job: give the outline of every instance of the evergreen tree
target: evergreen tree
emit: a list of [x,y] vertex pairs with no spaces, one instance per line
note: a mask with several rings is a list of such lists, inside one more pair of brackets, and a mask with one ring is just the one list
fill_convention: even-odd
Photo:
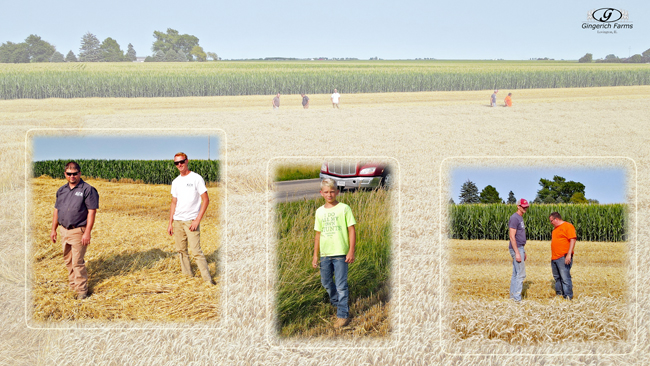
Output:
[[494,203],[503,203],[503,201],[499,195],[499,194],[495,187],[491,186],[492,185],[488,185],[481,191],[480,196],[480,203],[487,203],[485,204]]
[[510,204],[516,204],[517,202],[516,198],[513,192],[511,190],[508,195],[508,198],[507,203]]
[[82,37],[79,58],[80,62],[97,62],[102,61],[102,52],[100,48],[100,43],[98,39],[94,34],[88,32]]
[[66,56],[65,59],[66,62],[78,62],[76,55],[74,54],[72,50],[70,50]]
[[479,194],[477,186],[468,179],[461,187],[460,197],[460,204],[471,204],[480,202]]
[[156,51],[153,56],[153,61],[156,62],[164,62],[165,60],[165,53],[161,51]]
[[128,45],[128,48],[126,54],[126,58],[132,62],[137,60],[137,56],[133,46],[130,42]]
[[166,62],[174,62],[178,61],[178,54],[175,50],[171,49],[169,49],[166,53],[165,51],[164,60]]

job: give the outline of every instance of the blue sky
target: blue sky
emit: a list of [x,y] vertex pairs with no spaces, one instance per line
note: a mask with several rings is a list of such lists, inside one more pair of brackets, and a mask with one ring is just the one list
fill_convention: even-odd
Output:
[[[187,153],[189,159],[208,159],[208,135],[203,136],[152,136],[148,137],[138,136],[129,137],[125,136],[114,137],[98,136],[33,137],[33,161],[64,159],[98,159],[172,160],[177,151]],[[217,159],[220,146],[217,136],[211,135],[209,146],[209,158],[213,160]]]
[[[540,57],[575,60],[588,52],[600,59],[611,53],[623,58],[649,49],[650,1],[593,0],[517,2],[474,0],[465,1],[361,0],[346,2],[289,0],[279,1],[225,1],[115,0],[111,2],[68,0],[50,1],[36,0],[32,1],[5,1],[0,12],[0,42],[22,42],[29,34],[36,34],[54,45],[65,55],[70,49],[78,55],[81,37],[87,32],[95,34],[101,41],[111,36],[126,50],[128,43],[132,43],[139,56],[150,55],[154,30],[165,31],[169,28],[197,36],[204,50],[215,52],[223,58],[298,57],[354,57],[365,59],[376,56],[386,59],[422,58],[455,59],[511,59],[524,60]],[[621,30],[616,34],[599,34],[595,31],[582,29],[581,24],[586,21],[588,10],[610,7],[626,10],[633,25],[632,30]]]
[[452,197],[456,203],[460,203],[459,197],[462,184],[469,180],[475,183],[480,192],[485,186],[490,185],[496,188],[503,200],[507,200],[509,191],[513,191],[517,199],[524,198],[532,202],[535,198],[537,191],[542,188],[539,184],[540,178],[553,180],[554,175],[559,175],[569,181],[576,181],[585,185],[585,196],[589,199],[597,199],[601,204],[612,203],[625,203],[627,185],[625,168],[585,168],[581,166],[573,168],[547,168],[543,167],[519,168],[456,168],[451,171],[451,178],[452,184],[451,191]]

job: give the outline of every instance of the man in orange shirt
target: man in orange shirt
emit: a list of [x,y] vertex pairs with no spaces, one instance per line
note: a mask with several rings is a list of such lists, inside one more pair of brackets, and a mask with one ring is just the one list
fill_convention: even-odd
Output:
[[508,93],[508,94],[505,99],[505,106],[507,107],[511,107],[512,105],[512,101],[511,97],[512,93]]
[[555,289],[557,295],[561,295],[567,299],[573,299],[573,289],[570,271],[572,264],[574,249],[577,237],[575,227],[570,223],[562,220],[561,216],[557,211],[550,214],[549,220],[554,227],[552,234],[551,246],[552,256],[551,264],[552,271],[555,281]]

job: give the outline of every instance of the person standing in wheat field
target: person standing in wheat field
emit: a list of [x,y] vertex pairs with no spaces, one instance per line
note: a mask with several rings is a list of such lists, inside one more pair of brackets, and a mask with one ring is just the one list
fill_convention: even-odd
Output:
[[60,242],[63,248],[63,257],[68,272],[69,286],[76,294],[77,299],[82,300],[88,296],[88,275],[84,259],[87,248],[91,240],[91,233],[95,220],[96,212],[99,207],[99,196],[97,190],[81,179],[81,168],[75,161],[71,161],[65,165],[65,175],[67,183],[60,187],[56,193],[56,201],[53,216],[50,237],[53,243],[57,243],[57,228],[61,225],[61,238]]
[[189,276],[193,276],[190,264],[190,258],[188,252],[188,248],[198,267],[205,282],[211,285],[214,283],[210,274],[207,262],[200,246],[200,224],[209,204],[209,198],[203,177],[189,169],[189,159],[185,153],[179,152],[174,157],[174,163],[179,171],[180,175],[172,181],[171,191],[172,197],[169,220],[167,231],[169,235],[173,235],[179,255],[182,272]]
[[522,301],[522,296],[523,282],[526,276],[525,267],[525,262],[528,258],[524,247],[526,243],[526,232],[523,217],[529,206],[528,201],[522,198],[518,202],[517,207],[517,211],[510,217],[508,225],[509,229],[509,251],[512,258],[513,267],[510,288],[510,298],[517,302]]

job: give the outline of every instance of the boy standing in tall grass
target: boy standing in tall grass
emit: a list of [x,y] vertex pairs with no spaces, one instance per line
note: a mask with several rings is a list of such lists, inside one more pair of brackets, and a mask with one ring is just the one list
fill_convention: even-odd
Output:
[[355,258],[356,233],[355,228],[356,222],[349,206],[339,202],[335,199],[339,192],[334,180],[328,178],[322,181],[320,193],[327,203],[317,209],[315,216],[315,231],[316,231],[312,264],[313,268],[317,268],[320,255],[320,267],[321,283],[328,293],[331,304],[337,307],[337,320],[334,325],[335,329],[349,324],[349,292],[347,280],[348,276],[348,265],[354,262]]

